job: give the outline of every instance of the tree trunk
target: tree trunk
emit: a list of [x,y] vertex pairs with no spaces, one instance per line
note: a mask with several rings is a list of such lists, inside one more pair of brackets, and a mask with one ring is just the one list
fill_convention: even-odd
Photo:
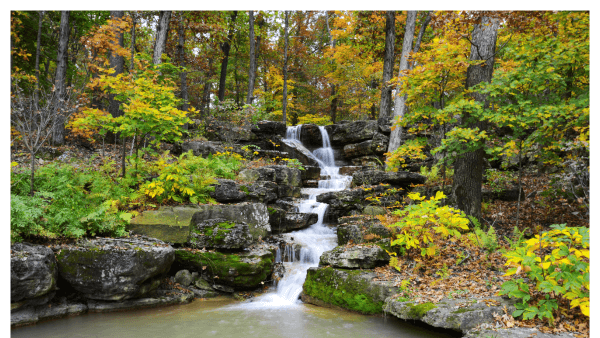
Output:
[[56,123],[53,132],[53,136],[52,140],[54,144],[59,145],[63,144],[65,139],[65,118],[61,111],[63,103],[60,101],[64,99],[66,90],[65,86],[67,65],[67,54],[69,35],[69,11],[61,11],[61,17],[59,39],[59,46],[57,54],[57,66],[55,78],[56,103],[57,111]]
[[238,11],[233,11],[231,15],[231,20],[230,27],[226,41],[220,44],[220,47],[224,54],[221,64],[221,69],[219,85],[218,98],[220,102],[224,100],[226,80],[227,71],[227,67],[230,49],[230,42],[232,41],[234,29],[234,25],[237,15]]
[[160,11],[159,21],[158,23],[155,42],[154,47],[153,60],[153,64],[157,65],[161,63],[161,57],[166,47],[166,42],[168,34],[169,27],[172,11]]
[[[401,80],[404,76],[403,72],[408,69],[408,62],[409,54],[412,48],[412,44],[415,30],[415,26],[417,11],[408,11],[404,37],[401,57],[400,62],[400,68],[398,78]],[[402,85],[402,81],[400,80],[396,89],[396,95],[394,107],[393,121],[397,118],[402,118],[404,115],[406,95],[400,95]],[[400,146],[402,137],[403,129],[401,126],[397,126],[391,133],[388,151],[390,154]]]
[[[413,54],[416,54],[419,50],[422,39],[422,38],[427,27],[431,20],[431,11],[429,11],[422,24],[416,41],[413,50]],[[413,69],[415,65],[415,62],[411,62],[410,65],[410,69]]]
[[250,52],[249,58],[250,63],[249,68],[249,78],[248,91],[246,101],[247,104],[252,104],[254,96],[253,94],[254,90],[255,79],[256,73],[256,66],[255,45],[254,22],[254,16],[253,11],[249,11],[249,30]]
[[[185,40],[185,36],[184,19],[182,14],[180,18],[178,29],[178,44],[179,64],[182,68],[186,66],[184,50]],[[181,96],[182,102],[180,110],[184,111],[188,111],[189,104],[188,101],[187,75],[187,73],[184,68],[180,72],[181,92]],[[188,130],[188,122],[183,127],[184,130]]]
[[[455,161],[453,183],[453,193],[456,198],[458,208],[467,214],[480,219],[481,217],[481,211],[483,164],[484,149],[480,148],[474,151],[463,154]],[[497,31],[499,23],[497,19],[491,19],[483,16],[480,24],[475,25],[472,35],[472,43],[470,55],[470,61],[481,60],[485,60],[484,64],[470,65],[467,69],[466,88],[468,89],[482,82],[490,82],[492,78]],[[487,95],[478,92],[474,92],[470,94],[473,99],[486,105]],[[483,130],[486,126],[481,122],[477,122],[469,125],[468,127]],[[469,114],[463,114],[463,121],[469,118]]]
[[39,64],[41,44],[42,26],[43,19],[44,15],[44,11],[39,11],[39,18],[38,31],[36,49],[36,58],[35,62],[36,78],[36,86],[34,99],[36,110],[38,105],[40,87],[39,82],[40,84],[40,73]]
[[[337,108],[338,104],[337,91],[337,85],[335,84],[330,84],[331,88],[331,93],[330,98],[331,96],[330,109],[330,118],[333,124],[334,122],[335,124],[337,117]],[[327,11],[326,14],[326,26],[330,41],[330,46],[332,49],[335,48],[335,41],[332,36],[329,24],[329,16]]]
[[283,122],[287,125],[286,113],[287,103],[287,73],[288,51],[289,35],[288,31],[289,23],[289,11],[285,11],[284,37],[284,55],[283,76],[284,74],[283,85],[282,106]]
[[[118,75],[123,73],[124,65],[124,57],[117,54],[109,51],[109,57],[110,67],[116,71],[111,75],[115,78]],[[120,102],[114,98],[117,96],[114,94],[109,94],[109,112],[112,117],[117,117],[122,115],[122,111],[120,111]],[[122,19],[124,15],[124,11],[110,11],[111,19]],[[112,41],[122,47],[124,47],[124,42],[123,33],[119,32],[117,35],[117,41]]]
[[395,37],[395,11],[386,11],[386,29],[385,52],[383,71],[380,107],[378,122],[379,125],[387,125],[391,114],[392,88],[388,83],[392,79],[393,73]]

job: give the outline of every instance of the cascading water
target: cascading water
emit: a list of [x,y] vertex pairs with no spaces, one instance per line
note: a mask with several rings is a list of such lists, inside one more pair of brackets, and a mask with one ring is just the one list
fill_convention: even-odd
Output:
[[[269,308],[287,306],[293,306],[301,304],[299,298],[308,268],[318,266],[319,260],[322,253],[335,247],[337,240],[334,230],[323,224],[324,218],[328,205],[316,201],[317,195],[332,191],[338,191],[348,188],[351,182],[351,176],[339,175],[339,168],[335,164],[333,151],[328,134],[324,127],[319,127],[323,141],[323,147],[313,150],[312,155],[321,169],[321,175],[326,178],[319,181],[318,188],[303,188],[302,192],[309,197],[298,204],[298,211],[302,213],[316,213],[319,221],[306,229],[284,234],[293,245],[286,247],[286,252],[283,253],[284,258],[290,258],[284,264],[286,268],[286,274],[277,285],[277,292],[266,294],[256,298],[253,302],[239,304],[244,308]],[[287,127],[286,140],[301,144],[300,137],[302,125]],[[300,246],[300,254],[296,256],[293,246]],[[276,261],[282,262],[282,253],[277,252]]]

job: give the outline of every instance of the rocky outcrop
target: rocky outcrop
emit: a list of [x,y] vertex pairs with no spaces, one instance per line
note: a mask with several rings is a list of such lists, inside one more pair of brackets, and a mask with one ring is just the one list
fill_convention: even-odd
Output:
[[336,268],[353,269],[370,269],[388,264],[390,257],[385,251],[378,246],[373,245],[371,246],[355,246],[349,247],[339,246],[329,251],[325,252],[321,255],[319,265],[322,266],[331,266]]
[[408,172],[388,172],[377,170],[366,170],[364,171],[355,172],[352,176],[352,186],[368,185],[389,184],[395,187],[401,187],[405,188],[408,187],[412,184],[423,184],[427,178],[419,174]]
[[382,134],[378,132],[374,134],[372,139],[358,143],[345,145],[343,149],[344,156],[347,158],[351,158],[370,155],[383,155],[387,150],[389,142],[389,138]]
[[241,190],[239,185],[235,181],[226,179],[217,179],[218,183],[213,185],[214,191],[210,193],[210,196],[216,200],[217,202],[224,203],[240,202],[247,198],[247,193]]
[[216,284],[232,287],[237,290],[243,290],[257,288],[270,278],[273,271],[274,257],[274,253],[263,248],[256,248],[256,249],[239,253],[229,253],[198,251],[195,252],[182,249],[175,250],[176,259],[175,264],[178,268],[183,268],[198,272],[214,288]]
[[329,222],[337,223],[339,218],[343,216],[347,216],[353,214],[357,214],[362,211],[363,195],[363,189],[355,189],[349,190],[325,193],[317,196],[317,202],[330,204],[327,211],[327,217]]
[[319,148],[323,146],[323,140],[321,132],[318,125],[314,124],[303,124],[301,128],[300,135],[300,139],[303,145],[304,145],[311,149],[315,148]]
[[273,203],[278,197],[279,192],[278,185],[273,182],[265,181],[263,182],[257,182],[250,184],[241,185],[239,189],[243,191],[247,194],[247,201],[253,202],[266,203]]
[[211,249],[240,250],[254,243],[258,242],[261,236],[258,232],[251,232],[249,225],[244,222],[235,221],[235,222],[220,218],[215,218],[196,222],[191,228],[189,243],[190,247],[200,249],[204,248]]
[[355,220],[342,218],[342,224],[338,225],[337,230],[338,245],[344,245],[350,242],[355,244],[373,242],[379,242],[380,240],[390,238],[392,234],[391,230],[376,219],[368,221],[367,222],[363,216],[359,216]]
[[385,299],[400,291],[398,287],[394,287],[392,282],[380,281],[375,280],[376,274],[366,270],[350,270],[338,269],[330,267],[313,267],[308,269],[306,279],[303,286],[302,301],[320,306],[331,307],[340,307],[346,309],[360,312],[366,314],[374,314],[382,312]]
[[419,320],[435,327],[456,330],[464,333],[482,324],[495,322],[494,315],[503,315],[507,311],[511,314],[515,309],[514,304],[516,300],[510,300],[500,297],[493,297],[484,299],[451,299],[445,298],[435,304],[431,303],[427,303],[417,304],[411,301],[395,300],[391,298],[386,300],[385,311],[399,318],[407,320]]
[[362,121],[355,121],[347,123],[330,125],[325,127],[330,137],[331,143],[335,145],[344,145],[352,143],[356,143],[367,140],[372,139],[374,135],[378,130],[377,122],[373,120],[364,120]]
[[289,212],[281,208],[273,206],[268,207],[269,213],[269,221],[273,234],[278,234],[303,229],[308,227],[313,224],[317,223],[318,219],[318,215],[315,213],[305,213]]
[[362,170],[362,166],[344,166],[339,169],[339,174],[342,175],[347,175],[351,176],[354,173],[358,171]]
[[304,165],[314,166],[318,166],[318,162],[309,150],[301,144],[293,141],[282,139],[281,142],[281,151],[287,152],[291,158],[296,158]]
[[245,181],[251,182],[260,181],[268,181],[277,183],[279,185],[285,185],[297,187],[301,187],[302,179],[301,170],[281,165],[272,165],[270,166],[266,166],[254,169],[244,169],[239,174],[239,178]]
[[54,296],[58,275],[57,263],[54,254],[52,250],[44,246],[25,243],[18,243],[11,246],[11,311],[15,310],[27,305],[31,306],[43,304],[47,302]]
[[260,121],[251,128],[251,132],[262,138],[268,137],[273,135],[277,135],[283,138],[286,134],[287,129],[286,125],[282,122],[268,121]]
[[160,283],[158,277],[167,272],[175,259],[173,248],[164,242],[145,237],[143,238],[113,239],[108,238],[83,241],[77,246],[63,247],[57,257],[59,273],[73,288],[88,299],[118,301],[140,297],[157,288]]
[[[259,203],[253,203],[246,202],[242,203],[225,205],[200,205],[197,212],[193,214],[191,221],[191,227],[189,227],[190,235],[190,241],[194,238],[198,240],[200,235],[208,225],[205,221],[218,219],[219,221],[215,223],[224,222],[239,224],[244,224],[243,228],[248,230],[241,233],[252,238],[252,242],[256,241],[260,238],[266,238],[271,232],[271,228],[269,224],[269,216],[266,205]],[[198,246],[193,241],[191,245]]]
[[189,228],[192,217],[195,213],[202,210],[199,206],[192,205],[190,206],[178,206],[174,207],[168,206],[163,206],[154,211],[145,211],[138,216],[132,219],[127,229],[133,231],[133,233],[155,238],[165,242],[181,244],[186,243],[188,240],[190,230]]

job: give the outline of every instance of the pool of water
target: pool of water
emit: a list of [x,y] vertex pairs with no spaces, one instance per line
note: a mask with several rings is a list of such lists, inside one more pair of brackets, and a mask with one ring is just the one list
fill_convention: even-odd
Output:
[[11,329],[11,337],[16,338],[68,337],[73,338],[113,337],[134,338],[165,337],[175,338],[198,337],[286,337],[290,338],[311,337],[376,337],[380,338],[391,337],[451,337],[451,335],[432,331],[389,316],[366,316],[355,313],[303,304],[270,309],[262,307],[255,309],[230,299],[217,298],[209,300],[197,300],[189,304],[159,308],[99,314],[96,313],[42,322],[32,326]]

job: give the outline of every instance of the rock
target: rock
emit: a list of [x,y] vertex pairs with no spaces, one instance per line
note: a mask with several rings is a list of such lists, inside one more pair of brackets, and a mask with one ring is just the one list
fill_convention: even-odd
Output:
[[284,264],[281,262],[276,262],[278,263],[274,263],[273,270],[273,272],[271,278],[274,282],[275,286],[284,276],[286,271]]
[[259,149],[254,151],[258,152],[258,153],[255,157],[255,158],[259,158],[266,157],[271,159],[282,158],[289,158],[289,154],[286,152],[279,151],[273,150],[265,150]]
[[350,270],[338,269],[330,267],[312,267],[308,269],[306,279],[303,286],[302,301],[320,306],[332,307],[339,307],[367,314],[371,314],[382,313],[385,299],[399,292],[399,288],[393,286],[393,282],[385,281],[374,281],[376,274],[366,270]]
[[[197,212],[193,214],[191,222],[192,226],[189,228],[191,241],[193,232],[197,234],[198,229],[198,225],[207,220],[222,219],[226,222],[240,224],[244,223],[247,227],[247,235],[249,235],[253,242],[257,241],[260,237],[265,238],[271,233],[271,228],[269,224],[269,214],[265,205],[261,203],[254,203],[244,202],[244,203],[221,205],[200,205]],[[203,224],[202,228],[206,227]]]
[[351,242],[356,244],[359,243],[363,243],[363,236],[360,225],[354,224],[342,224],[337,227],[337,231],[338,245],[344,245]]
[[316,166],[312,166],[306,165],[305,167],[304,165],[304,170],[301,170],[301,178],[303,181],[306,180],[319,180],[321,171],[320,167]]
[[253,169],[244,169],[239,174],[240,179],[250,182],[261,181],[268,181],[277,183],[279,185],[285,185],[297,187],[300,187],[302,182],[301,173],[299,169],[289,167],[281,165],[272,165]]
[[305,147],[302,144],[289,140],[282,139],[281,144],[281,150],[290,154],[290,157],[298,159],[303,165],[314,166],[319,166],[317,160],[311,152]]
[[52,250],[44,246],[25,243],[17,243],[11,246],[11,274],[10,278],[11,288],[11,311],[18,309],[26,305],[39,305],[47,303],[54,295],[58,276],[58,271],[56,259]]
[[[486,189],[482,189],[482,200],[486,201],[497,200],[505,201],[514,202],[518,201],[519,197],[519,191],[518,186],[509,189],[505,189],[500,191],[493,191]],[[525,195],[524,190],[521,190],[521,201],[525,201]]]
[[[177,266],[205,274],[204,278],[219,284],[228,286],[241,290],[259,287],[261,283],[269,279],[273,270],[274,254],[268,250],[260,248],[249,251],[240,253],[202,252],[203,251],[193,252],[181,249],[175,251],[176,261]],[[220,289],[210,282],[213,288]]]
[[63,247],[57,257],[60,276],[66,280],[74,289],[89,299],[118,301],[140,297],[157,288],[160,283],[159,276],[167,272],[174,260],[174,252],[172,247],[161,241],[145,237],[143,238],[113,239],[109,238],[83,241],[77,246]]
[[355,244],[372,242],[377,243],[385,239],[389,245],[389,240],[386,239],[393,237],[390,229],[382,224],[378,219],[366,220],[363,215],[357,219],[353,220],[344,219],[340,222],[345,222],[337,227],[337,231],[338,245],[345,245],[351,241]]
[[373,139],[354,144],[348,144],[343,147],[344,157],[348,158],[352,158],[361,156],[374,155],[383,155],[387,151],[387,147],[389,143],[389,138],[384,135],[379,133],[375,133]]
[[85,313],[88,311],[87,305],[82,303],[66,303],[62,304],[50,304],[53,306],[48,306],[48,304],[35,306],[36,307],[26,307],[11,313],[11,327],[15,327],[33,324],[39,321],[77,315]]
[[200,156],[205,158],[212,154],[213,155],[219,152],[223,153],[225,150],[223,146],[219,143],[212,142],[208,141],[188,141],[182,143],[180,151],[176,151],[176,153],[186,153],[191,150],[194,156]]
[[479,299],[451,299],[445,298],[435,304],[431,303],[416,304],[410,301],[387,299],[385,307],[386,312],[404,320],[419,320],[435,327],[450,329],[463,332],[463,333],[476,327],[481,324],[489,323],[492,324],[495,322],[494,315],[502,316],[505,313],[504,306],[510,314],[515,310],[514,304],[515,300],[510,300],[500,297],[489,297],[485,299],[492,299],[499,305],[489,305]]
[[344,166],[339,169],[339,174],[342,175],[351,175],[355,172],[362,170],[362,166]]
[[372,216],[379,215],[385,215],[387,212],[385,208],[376,206],[365,206],[363,209],[363,214]]
[[244,191],[247,195],[247,200],[253,202],[265,203],[265,204],[274,202],[278,198],[279,190],[279,186],[274,182],[265,181],[261,182],[256,182],[251,184],[241,185],[240,190]]
[[246,192],[242,191],[240,186],[235,181],[227,179],[217,179],[218,183],[214,185],[214,191],[210,193],[210,196],[220,203],[225,203],[238,202],[242,201],[246,198],[247,194]]
[[207,119],[206,123],[205,134],[206,138],[212,141],[220,141],[226,144],[232,144],[242,142],[251,142],[257,139],[257,135],[251,131],[251,128],[244,125],[236,125],[223,121],[212,119]]
[[214,291],[213,287],[205,280],[202,278],[198,278],[194,283],[193,285],[197,288],[201,290],[212,291]]
[[419,174],[407,172],[386,172],[378,170],[367,170],[363,171],[355,172],[352,177],[352,187],[363,185],[378,185],[382,183],[391,185],[397,187],[407,188],[412,184],[423,184],[425,181],[425,177]]
[[286,185],[279,185],[277,190],[279,199],[280,198],[286,198],[290,197],[295,198],[299,198],[302,196],[301,189],[302,188],[294,186]]
[[181,270],[176,273],[176,274],[174,278],[175,282],[187,287],[188,286],[192,283],[193,279],[192,274],[187,270]]
[[194,293],[188,290],[183,290],[174,289],[170,290],[157,290],[154,295],[138,299],[132,299],[119,302],[110,302],[91,300],[87,301],[88,311],[91,312],[98,312],[102,313],[118,311],[130,310],[146,308],[179,304],[185,304],[191,302],[194,298]]
[[352,211],[360,212],[362,209],[362,203],[364,202],[362,189],[354,189],[352,190],[346,190],[326,193],[318,195],[316,199],[319,202],[329,204],[327,214],[328,222],[337,223],[339,217],[350,215]]
[[278,135],[282,137],[285,137],[287,129],[286,125],[282,122],[268,121],[259,121],[256,125],[252,126],[251,131],[253,133],[260,137],[268,137],[272,135]]
[[543,333],[536,328],[516,327],[511,328],[483,329],[479,330],[475,329],[469,331],[462,337],[467,338],[492,337],[515,338],[528,338],[532,337],[539,338],[572,338],[576,337],[574,333],[566,332],[554,334],[550,333]]
[[332,266],[336,268],[357,269],[370,269],[388,264],[390,257],[385,251],[378,246],[354,246],[350,247],[338,246],[332,250],[324,252],[321,256],[319,266]]
[[354,166],[359,166],[373,168],[383,168],[384,159],[383,158],[378,156],[371,155],[369,156],[364,156],[350,159],[350,163]]
[[303,144],[304,145],[310,148],[319,148],[323,146],[323,141],[321,132],[318,125],[314,124],[302,124],[300,132],[300,139]]
[[127,228],[137,234],[143,235],[161,240],[167,242],[180,244],[187,243],[190,230],[189,228],[192,217],[195,213],[201,210],[198,206],[191,205],[189,206],[178,206],[174,207],[168,206],[161,206],[157,211],[145,211],[131,221]]
[[317,223],[318,219],[318,215],[315,213],[303,213],[289,212],[277,207],[269,207],[269,214],[270,212],[269,220],[273,234],[277,234],[287,232],[303,229],[308,227],[313,224]]
[[219,291],[227,293],[231,293],[235,292],[235,289],[232,287],[224,285],[216,284],[214,285],[214,289]]
[[304,181],[303,182],[303,187],[314,188],[318,188],[319,182],[318,180],[306,180]]
[[235,222],[220,218],[214,218],[201,221],[196,223],[191,229],[189,242],[190,247],[200,249],[204,248],[213,249],[239,250],[245,248],[258,241],[261,236],[253,237],[248,224],[244,222]]
[[325,128],[329,131],[330,139],[332,144],[348,144],[373,139],[374,135],[378,132],[377,122],[373,120],[364,120],[362,121],[357,121],[341,124],[335,124],[328,128]]

